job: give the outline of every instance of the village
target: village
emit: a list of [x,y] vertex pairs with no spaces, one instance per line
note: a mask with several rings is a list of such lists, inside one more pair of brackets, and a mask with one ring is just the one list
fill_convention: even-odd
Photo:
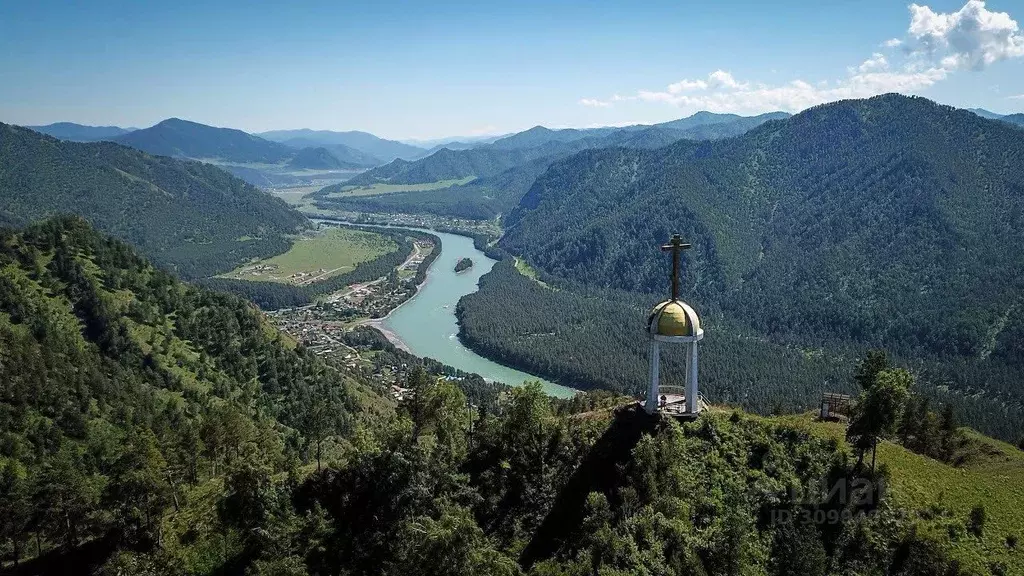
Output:
[[412,254],[402,264],[387,275],[368,282],[353,284],[326,296],[317,302],[306,306],[269,311],[265,314],[275,326],[311,352],[322,357],[330,364],[340,369],[360,372],[371,381],[389,391],[394,400],[402,400],[409,392],[398,383],[403,382],[407,364],[403,363],[380,364],[373,361],[374,351],[361,352],[346,342],[346,336],[358,327],[385,316],[416,293],[420,267],[429,266],[428,258],[435,248],[433,242],[417,239],[414,244]]

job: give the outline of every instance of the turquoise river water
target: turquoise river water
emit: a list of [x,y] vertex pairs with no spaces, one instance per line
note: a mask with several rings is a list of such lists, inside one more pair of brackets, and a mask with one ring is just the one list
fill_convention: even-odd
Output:
[[[489,271],[496,262],[474,247],[472,238],[429,230],[423,230],[441,238],[441,252],[429,268],[427,276],[416,295],[391,313],[383,322],[383,326],[404,343],[411,353],[423,357],[429,357],[464,371],[476,373],[487,379],[513,385],[519,385],[528,380],[539,380],[548,394],[560,397],[572,396],[575,390],[546,381],[530,374],[507,367],[482,357],[466,347],[459,341],[455,307],[460,298],[477,290],[480,277]],[[470,258],[474,264],[471,268],[459,273],[454,272],[454,265],[463,257]]]

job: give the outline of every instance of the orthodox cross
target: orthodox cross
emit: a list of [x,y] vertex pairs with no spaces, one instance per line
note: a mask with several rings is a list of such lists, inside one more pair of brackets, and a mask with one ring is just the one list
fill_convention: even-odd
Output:
[[671,296],[671,300],[677,300],[679,296],[679,260],[681,251],[691,248],[692,244],[682,242],[680,234],[674,234],[668,244],[661,246],[661,251],[671,251],[673,259],[672,275]]

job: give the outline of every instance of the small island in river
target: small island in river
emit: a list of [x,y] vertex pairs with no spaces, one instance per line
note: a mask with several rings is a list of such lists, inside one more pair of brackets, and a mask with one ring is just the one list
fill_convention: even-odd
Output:
[[471,259],[467,257],[459,259],[454,268],[454,272],[458,273],[468,269],[472,267],[473,263]]

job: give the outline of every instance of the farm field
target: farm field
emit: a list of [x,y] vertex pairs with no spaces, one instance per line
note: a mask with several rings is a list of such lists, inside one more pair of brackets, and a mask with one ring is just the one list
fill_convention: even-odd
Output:
[[312,201],[308,195],[321,189],[323,186],[319,184],[312,185],[275,188],[267,190],[274,196],[280,198],[293,207],[306,207],[312,205]]
[[345,187],[341,191],[332,193],[327,196],[335,198],[379,195],[404,192],[437,190],[459,185],[463,185],[471,182],[474,178],[472,175],[464,178],[417,184],[396,184],[380,183],[369,186],[355,187]]
[[369,261],[399,249],[393,241],[379,234],[336,227],[329,227],[312,235],[299,238],[288,251],[272,258],[251,262],[220,277],[257,281],[266,281],[302,285],[351,271],[360,263]]

